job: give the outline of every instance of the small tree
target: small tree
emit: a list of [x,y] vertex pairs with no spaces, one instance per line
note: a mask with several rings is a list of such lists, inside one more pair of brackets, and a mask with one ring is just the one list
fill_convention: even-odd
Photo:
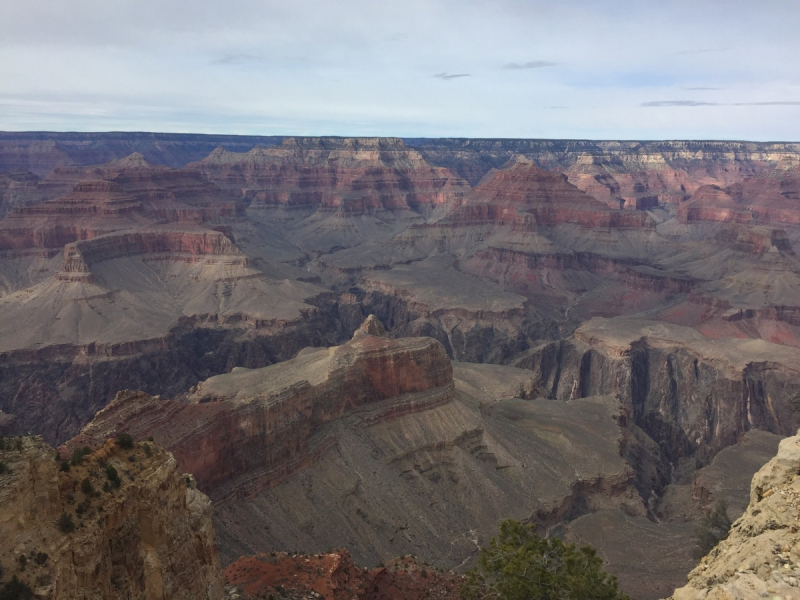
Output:
[[61,531],[65,533],[72,533],[75,529],[75,525],[71,515],[69,513],[63,512],[58,521],[58,525]]
[[130,434],[126,433],[122,433],[117,436],[116,441],[117,445],[124,449],[132,449],[134,446],[134,442],[133,438]]
[[630,600],[618,588],[616,578],[604,571],[601,560],[590,546],[577,547],[557,539],[542,538],[536,534],[534,526],[526,526],[515,520],[501,521],[500,534],[491,540],[489,546],[481,549],[479,566],[467,572],[465,581],[461,589],[462,597],[471,600],[530,600]]

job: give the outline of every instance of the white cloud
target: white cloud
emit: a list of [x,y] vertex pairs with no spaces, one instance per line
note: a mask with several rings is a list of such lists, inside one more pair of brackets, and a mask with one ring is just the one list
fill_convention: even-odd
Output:
[[794,31],[800,12],[795,0],[763,0],[757,4],[743,0],[664,0],[660,2],[567,0],[557,3],[541,0],[389,0],[379,3],[364,0],[229,0],[225,3],[212,0],[28,0],[0,4],[0,129],[114,129],[303,134],[520,137],[703,138],[800,139],[800,67],[796,60],[800,44]]

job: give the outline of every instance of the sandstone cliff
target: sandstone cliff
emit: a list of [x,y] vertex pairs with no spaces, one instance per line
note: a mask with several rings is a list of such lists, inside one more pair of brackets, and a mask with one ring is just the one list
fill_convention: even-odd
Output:
[[207,497],[196,489],[190,476],[182,474],[172,456],[157,444],[139,443],[128,449],[110,441],[74,460],[54,461],[56,451],[38,438],[3,438],[0,479],[0,558],[6,583],[14,576],[31,587],[37,598],[59,600],[78,599],[199,599],[220,600],[223,596],[222,580],[211,519],[211,504]]
[[800,584],[800,568],[797,561],[800,556],[800,481],[800,435],[784,439],[780,444],[778,454],[756,473],[752,480],[749,506],[742,517],[734,522],[728,538],[718,544],[689,575],[688,585],[673,592],[673,600],[786,598],[797,597]]

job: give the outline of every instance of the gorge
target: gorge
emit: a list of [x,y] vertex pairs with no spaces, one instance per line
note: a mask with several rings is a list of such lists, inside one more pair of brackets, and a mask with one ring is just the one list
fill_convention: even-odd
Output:
[[[629,596],[642,600],[669,596],[694,566],[694,531],[709,508],[724,500],[734,520],[747,508],[750,478],[800,425],[800,267],[794,247],[800,240],[800,145],[791,143],[255,137],[149,134],[0,134],[0,436],[27,435],[24,453],[46,454],[45,442],[68,456],[84,447],[107,453],[106,440],[124,433],[171,452],[179,483],[183,472],[214,502],[213,522],[221,567],[232,568],[242,556],[298,551],[368,568],[410,554],[440,569],[464,570],[506,517],[536,523],[541,532],[595,545]],[[204,584],[220,598],[221,579]],[[346,559],[326,551],[346,546]]]

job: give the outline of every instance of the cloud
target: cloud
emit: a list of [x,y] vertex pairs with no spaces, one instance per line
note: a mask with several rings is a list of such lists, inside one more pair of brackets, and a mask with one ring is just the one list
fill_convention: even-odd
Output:
[[723,52],[728,50],[728,48],[705,48],[703,49],[691,50],[687,50],[671,53],[671,55],[689,55],[704,54],[718,52]]
[[723,103],[686,100],[665,100],[661,101],[651,101],[640,104],[641,107],[687,107],[710,106],[800,106],[800,101],[773,101],[751,102]]
[[766,101],[764,102],[757,102],[735,103],[732,105],[737,106],[800,106],[800,101]]
[[[483,1],[427,0],[372,2],[365,0],[226,0],[34,0],[0,2],[0,130],[22,129],[95,130],[114,129],[249,133],[367,135],[661,139],[669,138],[800,139],[800,109],[787,101],[800,100],[800,36],[795,35],[800,3],[787,0],[729,0],[722,11],[717,1],[615,2],[524,0]],[[672,110],[631,110],[651,100]],[[718,85],[726,95],[699,88]]]
[[680,89],[687,91],[719,91],[725,88],[713,87],[705,87],[699,86],[701,87],[683,87]]
[[437,78],[444,80],[449,80],[458,78],[469,77],[471,76],[471,74],[465,73],[450,74],[446,72],[436,74],[432,77]]
[[539,60],[522,63],[518,63],[514,62],[508,63],[503,66],[504,69],[516,70],[525,69],[534,69],[546,67],[556,66],[557,63],[548,61]]
[[718,106],[718,103],[687,100],[664,100],[660,101],[643,102],[640,106],[645,107],[686,107],[709,106]]
[[226,54],[222,57],[211,62],[214,65],[234,65],[251,63],[264,61],[264,57],[240,53],[238,54]]

